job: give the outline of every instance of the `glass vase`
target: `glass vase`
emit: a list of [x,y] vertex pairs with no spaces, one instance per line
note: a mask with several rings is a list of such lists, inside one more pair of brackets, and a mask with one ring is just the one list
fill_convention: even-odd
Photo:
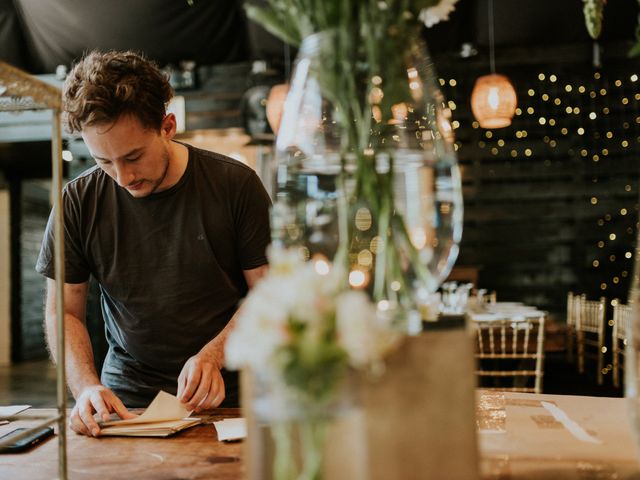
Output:
[[[251,409],[262,435],[264,458],[260,461],[264,468],[259,472],[262,480],[311,480],[334,479],[364,480],[368,477],[365,458],[361,453],[365,442],[363,416],[353,384],[348,381],[341,382],[332,393],[321,400],[310,398],[308,394],[287,386],[282,380],[274,376],[255,375],[252,387]],[[331,445],[341,445],[339,454]],[[344,449],[351,450],[345,455]]]
[[363,46],[344,32],[324,31],[303,40],[295,65],[276,142],[276,182],[272,221],[273,243],[287,247],[300,246],[309,259],[331,260],[345,267],[345,281],[353,288],[366,289],[379,307],[405,326],[419,324],[431,295],[447,276],[455,261],[462,232],[462,200],[460,175],[455,150],[451,113],[441,93],[424,41],[417,35],[409,35],[402,44],[402,51],[397,51],[398,42],[373,41]]

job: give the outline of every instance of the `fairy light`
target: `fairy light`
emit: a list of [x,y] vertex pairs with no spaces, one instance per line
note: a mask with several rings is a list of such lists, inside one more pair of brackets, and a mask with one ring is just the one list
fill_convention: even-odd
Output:
[[354,288],[361,288],[365,286],[367,277],[364,271],[360,270],[352,270],[349,274],[349,284]]
[[324,276],[329,274],[330,270],[330,265],[328,261],[324,258],[318,258],[314,260],[314,268],[316,272],[317,273]]
[[[591,257],[588,264],[602,275],[596,284],[603,291],[611,290],[608,295],[622,295],[628,281],[630,266],[634,251],[629,247],[636,234],[635,227],[628,225],[640,205],[634,204],[621,205],[623,196],[611,192],[613,177],[600,173],[609,171],[610,162],[617,162],[621,158],[626,166],[632,151],[636,153],[640,143],[640,116],[637,112],[640,107],[640,93],[633,83],[637,83],[640,73],[612,79],[602,72],[594,72],[592,79],[573,81],[564,75],[540,72],[534,74],[528,85],[524,83],[522,91],[528,100],[515,111],[519,124],[509,133],[501,134],[488,130],[475,143],[486,157],[499,157],[502,161],[502,169],[509,169],[518,158],[533,158],[537,164],[548,168],[557,165],[564,165],[564,158],[589,162],[593,173],[583,180],[598,186],[598,194],[588,195],[584,201],[596,211],[611,205],[610,213],[599,213],[591,225],[600,232],[600,240],[591,241],[591,248],[597,247],[598,254]],[[614,187],[629,193],[636,190],[630,184]],[[500,179],[499,169],[487,168],[487,174]],[[530,130],[531,142],[521,141],[528,136],[523,126]],[[475,121],[469,125],[474,129],[481,128]],[[455,104],[451,99],[447,105],[452,111]],[[612,253],[613,248],[624,250]],[[462,127],[470,128],[462,120]],[[623,221],[627,224],[623,226],[618,223]]]
[[370,250],[364,249],[358,253],[357,260],[359,265],[366,267],[368,267],[372,265],[373,260],[373,256]]

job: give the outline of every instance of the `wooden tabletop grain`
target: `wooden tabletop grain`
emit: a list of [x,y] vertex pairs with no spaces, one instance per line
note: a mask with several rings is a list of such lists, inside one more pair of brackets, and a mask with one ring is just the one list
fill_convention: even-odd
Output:
[[[228,443],[218,441],[217,434],[212,422],[226,418],[240,416],[240,409],[219,409],[209,415],[201,415],[205,423],[180,432],[169,438],[137,438],[115,437],[93,438],[82,436],[68,430],[67,450],[68,478],[73,480],[96,479],[140,480],[197,479],[237,480],[243,477],[242,442]],[[58,477],[58,438],[52,436],[49,440],[27,452],[16,454],[0,454],[0,479],[50,480]],[[34,422],[28,420],[29,415],[53,414],[54,410],[34,409],[23,419],[0,427],[0,435]]]

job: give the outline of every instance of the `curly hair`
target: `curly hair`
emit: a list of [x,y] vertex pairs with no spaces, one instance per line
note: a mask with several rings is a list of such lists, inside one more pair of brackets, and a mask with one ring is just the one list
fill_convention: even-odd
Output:
[[64,83],[63,90],[63,119],[66,130],[70,133],[80,132],[84,126],[114,122],[124,114],[131,114],[136,116],[145,128],[159,130],[166,113],[166,106],[173,95],[173,91],[166,77],[156,65],[139,54],[131,51],[120,52],[116,51],[103,52],[93,51],[80,60],[73,68]]

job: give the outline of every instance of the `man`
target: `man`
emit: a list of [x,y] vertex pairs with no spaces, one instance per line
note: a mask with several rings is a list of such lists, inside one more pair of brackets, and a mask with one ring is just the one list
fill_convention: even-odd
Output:
[[[65,315],[68,384],[77,403],[70,416],[70,426],[78,433],[96,436],[101,433],[93,413],[105,419],[113,412],[125,419],[133,416],[126,408],[147,406],[161,388],[174,394],[190,408],[197,411],[218,406],[228,396],[226,404],[237,403],[237,379],[223,369],[223,348],[239,301],[266,271],[265,249],[269,241],[268,196],[254,171],[235,160],[173,141],[176,130],[176,118],[164,110],[173,93],[167,81],[154,65],[133,52],[91,53],[75,66],[64,83],[63,94],[65,127],[71,132],[80,132],[97,165],[70,182],[64,189],[63,202],[65,217]],[[92,275],[100,285],[102,310],[109,347],[100,378],[96,371],[85,319],[88,280]],[[36,269],[47,277],[46,314],[47,341],[54,358],[56,322],[53,252],[53,223],[50,217]]]

